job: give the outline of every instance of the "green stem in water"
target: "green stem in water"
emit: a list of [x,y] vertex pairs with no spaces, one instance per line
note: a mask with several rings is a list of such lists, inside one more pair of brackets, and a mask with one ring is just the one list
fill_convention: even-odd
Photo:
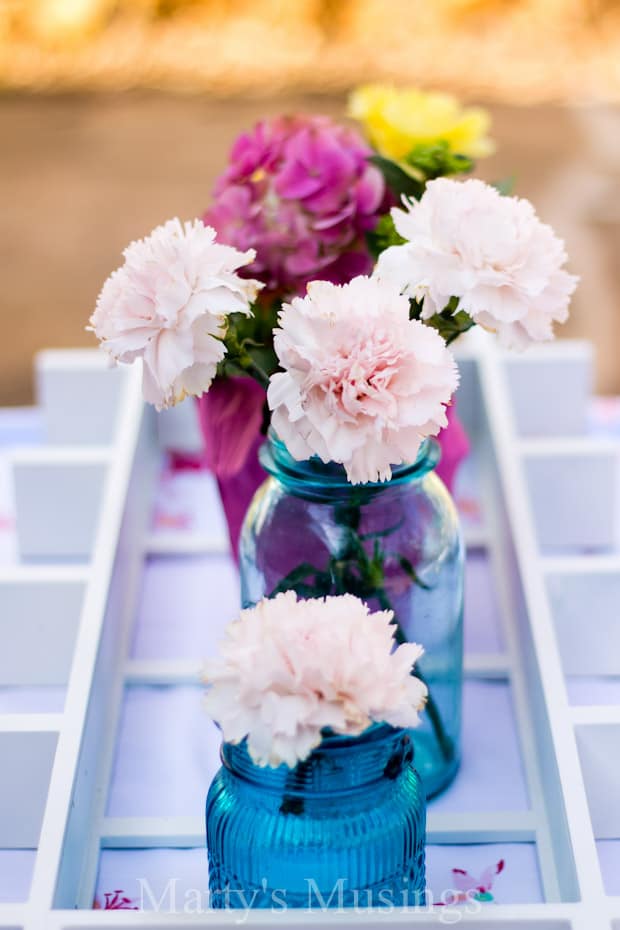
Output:
[[[374,576],[380,565],[380,560],[376,553],[374,560],[369,560],[361,544],[357,545],[352,540],[360,541],[354,531],[349,540],[349,550],[338,557],[332,556],[328,570],[323,572],[317,569],[310,563],[302,563],[290,572],[270,593],[270,598],[285,590],[295,590],[300,597],[319,597],[342,594],[348,591],[365,600],[375,599],[383,610],[388,610],[395,616],[395,640],[399,645],[408,642],[385,589]],[[445,761],[451,761],[454,753],[454,744],[444,726],[441,713],[426,679],[416,666],[415,675],[426,685],[428,694],[426,708],[440,751]],[[400,563],[412,581],[425,589],[429,589],[419,578],[408,560],[400,558]],[[360,571],[360,576],[354,576],[347,570],[352,560]]]
[[[346,525],[351,529],[350,548],[358,557],[359,566],[367,575],[376,573],[377,567],[383,575],[383,559],[377,551],[378,540],[375,538],[375,558],[369,561],[357,531],[361,521],[360,505],[354,504],[348,509]],[[439,708],[423,675],[416,666],[415,674],[427,687],[426,711],[434,731],[440,750],[445,761],[450,761],[454,754],[454,743],[445,729]],[[374,596],[382,608],[392,612],[396,628],[395,637],[398,644],[406,643],[407,640],[384,587],[374,577],[366,579],[372,582],[370,596]],[[428,586],[421,581],[410,562],[403,556],[398,558],[401,567],[414,583],[427,590]]]

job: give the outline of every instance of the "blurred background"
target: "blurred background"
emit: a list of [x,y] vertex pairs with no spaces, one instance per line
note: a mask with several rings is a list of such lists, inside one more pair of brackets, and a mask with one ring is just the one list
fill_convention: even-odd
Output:
[[234,136],[264,115],[297,110],[344,117],[347,93],[359,81],[380,80],[448,91],[490,109],[497,154],[480,162],[478,174],[491,182],[515,175],[515,192],[533,199],[539,213],[566,240],[572,269],[583,277],[564,335],[592,338],[598,350],[598,391],[620,394],[620,0],[252,0],[0,0],[0,300],[4,337],[0,345],[0,405],[31,401],[31,357],[42,346],[95,345],[84,328],[103,280],[120,262],[121,248],[168,217],[201,215]]

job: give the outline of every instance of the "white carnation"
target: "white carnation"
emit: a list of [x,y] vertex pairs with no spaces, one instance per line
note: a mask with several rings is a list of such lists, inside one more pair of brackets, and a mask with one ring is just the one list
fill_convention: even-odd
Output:
[[404,293],[423,302],[423,320],[443,311],[452,296],[459,299],[458,309],[466,311],[478,324],[497,333],[502,346],[523,347],[529,342],[553,339],[553,323],[567,320],[569,302],[578,280],[562,268],[567,258],[563,243],[550,227],[539,220],[531,203],[524,199],[503,196],[494,188],[477,179],[458,181],[442,178],[429,182],[421,199],[405,202],[405,209],[393,208],[392,214],[397,232],[408,242],[387,249],[380,256],[374,273],[378,278],[392,282]]
[[240,618],[229,625],[218,657],[207,662],[203,676],[209,687],[205,701],[208,713],[217,721],[227,742],[238,743],[247,737],[249,754],[257,764],[275,766],[284,763],[292,768],[320,744],[324,727],[345,735],[359,735],[374,721],[405,728],[417,726],[427,695],[426,685],[410,673],[423,651],[421,646],[409,642],[394,648],[394,628],[392,611],[371,613],[363,602],[350,594],[320,599],[300,600],[290,591],[260,602],[255,608],[242,611]]
[[249,305],[262,285],[258,282],[240,277],[238,269],[252,262],[255,256],[254,250],[243,251],[215,242],[215,231],[198,220],[184,223],[175,218],[156,228],[147,238],[133,243],[124,251],[125,263],[106,280],[89,323],[103,347],[115,361],[131,363],[138,357],[143,358],[143,392],[146,400],[160,409],[176,403],[187,395],[198,396],[207,391],[225,354],[223,340],[226,330],[226,316],[234,312],[249,313]]

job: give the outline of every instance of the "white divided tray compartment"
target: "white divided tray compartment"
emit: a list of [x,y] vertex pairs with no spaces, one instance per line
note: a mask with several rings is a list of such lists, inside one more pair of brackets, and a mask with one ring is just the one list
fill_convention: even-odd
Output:
[[[618,442],[587,434],[593,359],[587,343],[563,342],[516,356],[502,353],[481,333],[474,333],[458,352],[462,378],[458,407],[475,449],[465,469],[475,489],[481,517],[465,521],[469,576],[494,588],[479,598],[475,630],[466,635],[466,741],[486,747],[443,797],[428,807],[429,875],[438,865],[438,850],[471,849],[483,867],[496,850],[511,848],[525,873],[531,867],[541,888],[532,897],[475,907],[343,912],[224,913],[180,906],[179,912],[91,909],[110,855],[140,858],[139,870],[163,852],[203,888],[206,877],[202,800],[208,784],[191,785],[175,747],[191,741],[208,755],[207,768],[217,766],[217,741],[204,716],[196,715],[198,645],[214,648],[224,616],[233,615],[238,595],[222,518],[214,502],[212,482],[196,502],[202,517],[189,532],[174,526],[154,531],[151,513],[161,480],[163,446],[186,444],[193,427],[191,403],[160,416],[142,403],[139,368],[109,370],[98,351],[43,352],[37,359],[37,386],[46,442],[11,451],[19,559],[0,567],[0,849],[0,901],[9,876],[22,875],[0,906],[0,930],[85,930],[91,928],[229,927],[237,922],[286,929],[313,922],[325,927],[434,926],[459,923],[502,930],[620,930],[620,555],[618,507]],[[136,716],[142,712],[139,750],[150,763],[153,739],[169,740],[158,754],[170,784],[188,786],[155,810],[148,792],[163,773],[134,771],[133,795],[123,781],[123,746],[136,739]],[[184,649],[166,650],[166,630],[156,649],[148,629],[149,603],[166,602],[186,631]],[[164,574],[170,558],[205,574],[200,604],[178,576],[172,590]],[[513,729],[489,733],[484,702],[505,703]],[[484,803],[489,777],[500,783],[493,802]],[[147,572],[154,565],[164,569],[155,580]]]

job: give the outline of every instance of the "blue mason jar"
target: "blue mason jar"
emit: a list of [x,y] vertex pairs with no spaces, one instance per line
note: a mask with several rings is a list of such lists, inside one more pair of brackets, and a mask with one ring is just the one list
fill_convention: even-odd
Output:
[[323,463],[316,457],[302,463],[293,459],[282,442],[272,433],[260,451],[260,461],[270,476],[254,495],[243,525],[240,544],[240,568],[243,607],[253,606],[264,597],[292,588],[301,598],[351,593],[363,599],[374,610],[393,609],[397,625],[397,640],[421,642],[426,652],[414,671],[428,684],[429,696],[421,727],[411,732],[415,747],[416,763],[428,798],[434,796],[452,780],[459,765],[463,663],[463,548],[457,512],[449,492],[434,472],[440,453],[437,441],[425,440],[413,465],[393,467],[393,476],[388,482],[351,485],[341,465]]
[[239,745],[222,744],[222,765],[209,790],[205,807],[211,906],[218,909],[257,908],[269,909],[413,906],[424,903],[425,874],[424,855],[425,827],[425,799],[419,778],[413,766],[413,748],[408,732],[383,724],[374,724],[358,737],[326,735],[319,747],[293,769],[260,767],[251,762],[245,741]]

